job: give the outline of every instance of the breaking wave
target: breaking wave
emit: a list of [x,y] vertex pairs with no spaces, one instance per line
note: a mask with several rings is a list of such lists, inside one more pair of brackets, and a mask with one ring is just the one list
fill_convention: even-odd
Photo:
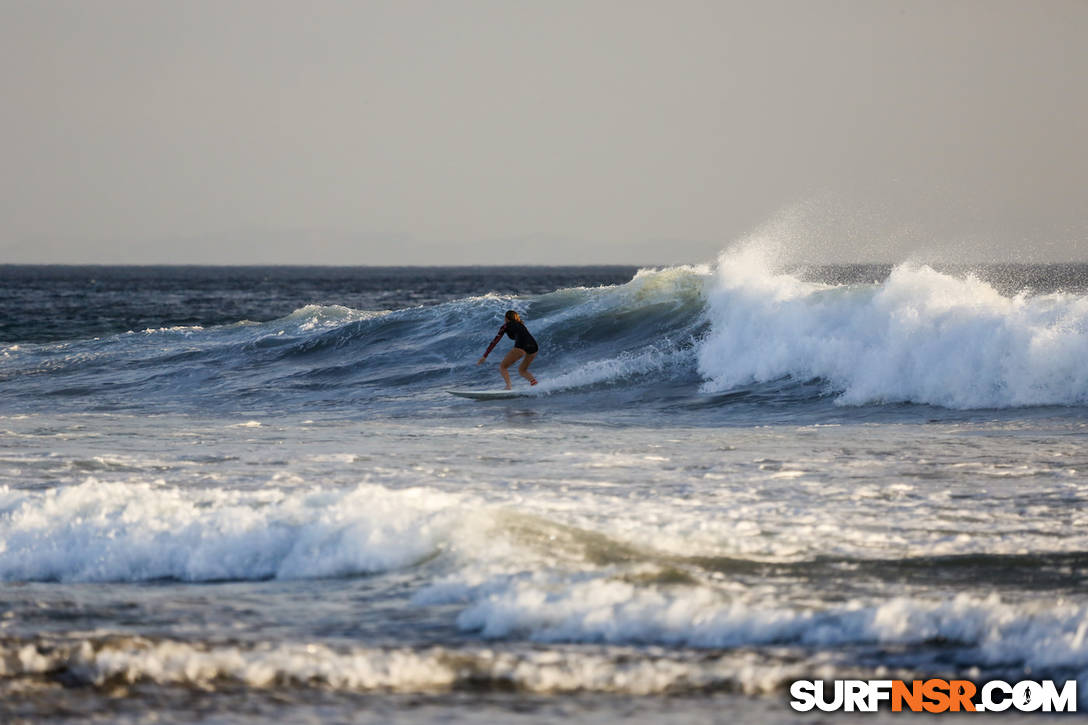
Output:
[[176,409],[258,405],[273,409],[367,404],[370,411],[433,409],[447,386],[494,386],[498,378],[492,368],[473,365],[510,308],[520,310],[543,349],[534,368],[542,383],[534,394],[615,392],[593,400],[601,410],[633,405],[728,408],[738,393],[754,404],[832,401],[840,407],[912,403],[956,409],[1080,406],[1088,402],[1088,296],[1070,292],[1004,293],[975,275],[944,273],[923,265],[901,264],[880,281],[840,283],[809,282],[802,274],[779,272],[754,249],[724,253],[715,266],[644,269],[626,284],[594,288],[568,288],[530,297],[490,295],[395,311],[361,311],[338,306],[307,306],[272,322],[151,329],[98,339],[8,346],[0,351],[0,376],[24,408],[92,402],[101,409]]

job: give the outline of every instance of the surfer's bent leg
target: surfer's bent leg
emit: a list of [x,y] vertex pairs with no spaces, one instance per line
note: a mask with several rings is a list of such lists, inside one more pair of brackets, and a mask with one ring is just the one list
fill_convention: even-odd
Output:
[[507,354],[501,362],[499,366],[500,372],[505,382],[507,391],[512,388],[511,380],[507,369],[516,362],[521,356],[525,354],[524,351],[517,348],[513,348]]
[[520,375],[529,381],[531,385],[535,385],[537,381],[528,371],[529,366],[535,357],[537,353],[527,353],[519,366],[518,371]]

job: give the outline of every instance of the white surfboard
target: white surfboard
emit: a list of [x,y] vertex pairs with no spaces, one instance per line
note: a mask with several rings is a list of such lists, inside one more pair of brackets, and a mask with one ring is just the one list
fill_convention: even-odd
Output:
[[446,390],[450,394],[461,397],[478,400],[485,400],[508,399],[522,397],[527,397],[531,394],[527,391],[497,389],[499,390]]

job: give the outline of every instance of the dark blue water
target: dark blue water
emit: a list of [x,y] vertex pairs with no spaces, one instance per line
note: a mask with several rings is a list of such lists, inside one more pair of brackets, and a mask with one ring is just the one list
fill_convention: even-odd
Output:
[[[711,267],[635,268],[0,268],[0,720],[18,722],[282,722],[634,721],[638,722],[797,721],[783,697],[792,679],[815,677],[1073,678],[1088,687],[1085,484],[1088,467],[1088,269],[1081,266],[966,269],[867,265],[781,270],[737,253]],[[542,348],[532,368],[541,383],[523,398],[483,403],[452,397],[448,388],[496,388],[505,339],[486,366],[475,364],[511,307],[519,311]]]
[[501,295],[536,295],[567,287],[623,284],[632,277],[637,268],[626,266],[588,267],[388,267],[235,267],[141,266],[137,267],[0,265],[0,342],[42,342],[69,341],[159,327],[225,325],[245,320],[261,322],[277,319],[307,305],[340,305],[359,310],[390,310],[438,303],[490,293]]
[[722,270],[676,268],[638,273],[631,267],[468,268],[404,268],[0,267],[0,406],[10,411],[170,412],[260,410],[288,413],[313,410],[395,416],[448,413],[447,388],[489,388],[501,383],[493,366],[474,366],[509,308],[518,309],[543,347],[534,365],[551,410],[577,413],[589,406],[621,421],[649,410],[706,425],[806,417],[814,422],[947,415],[951,411],[1084,405],[1088,391],[1075,362],[1084,345],[1080,302],[1088,268],[1051,266],[947,270],[943,273],[869,265],[811,268],[776,277],[768,268],[744,270],[723,263]]

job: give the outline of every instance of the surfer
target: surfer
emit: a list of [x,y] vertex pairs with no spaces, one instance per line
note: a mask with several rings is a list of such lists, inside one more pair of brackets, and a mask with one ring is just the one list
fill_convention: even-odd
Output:
[[518,368],[518,373],[529,381],[530,385],[537,385],[537,380],[527,371],[538,351],[537,343],[524,324],[517,312],[509,309],[505,314],[505,322],[476,365],[481,365],[505,333],[514,341],[514,346],[501,362],[499,368],[508,390],[512,389],[511,379],[507,369],[520,359],[524,358]]

